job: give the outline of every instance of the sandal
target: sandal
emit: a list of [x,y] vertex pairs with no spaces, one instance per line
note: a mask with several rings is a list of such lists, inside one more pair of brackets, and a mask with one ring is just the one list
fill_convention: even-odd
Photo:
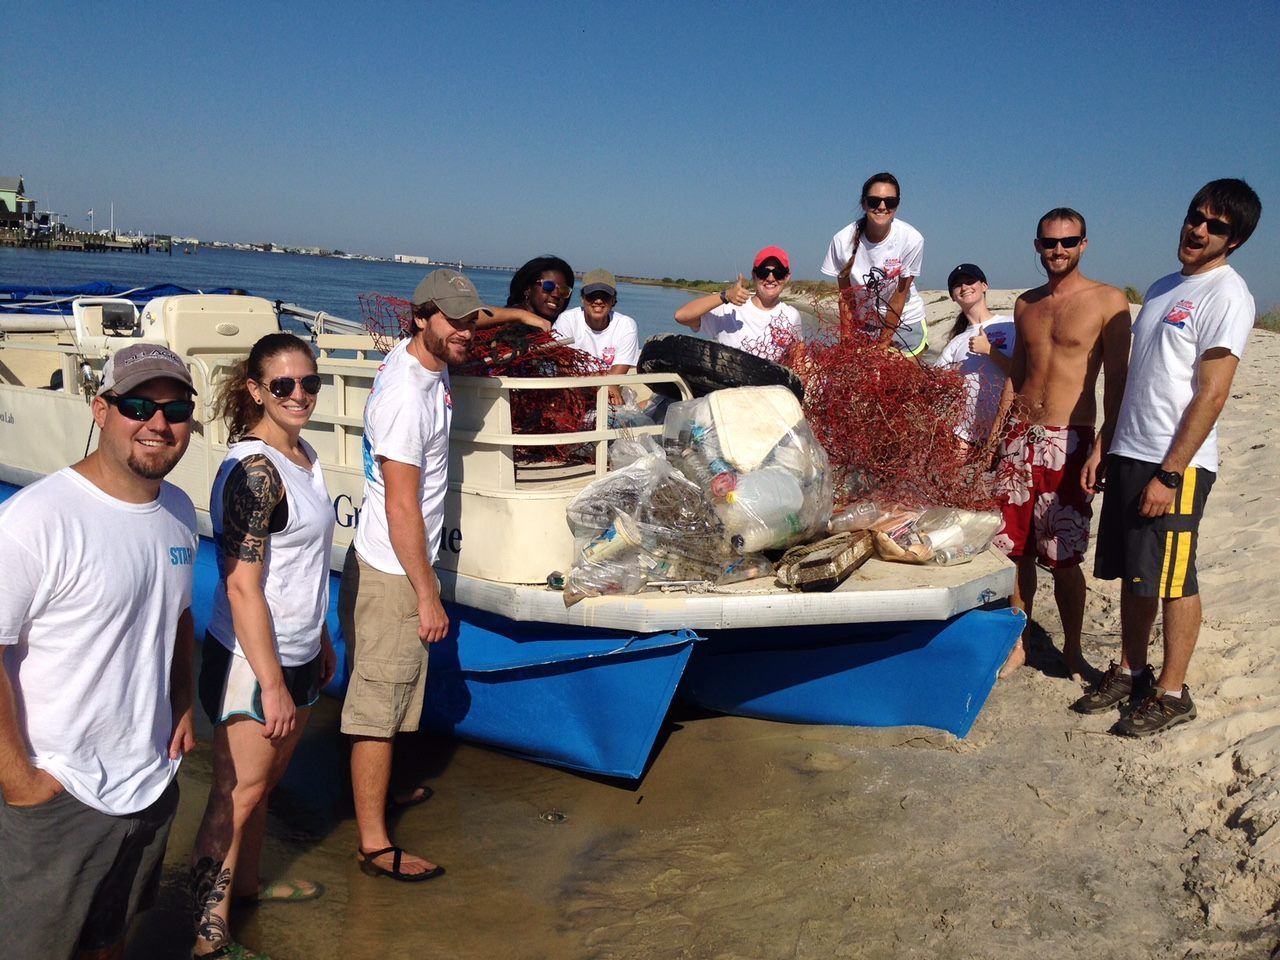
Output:
[[[357,851],[361,870],[371,876],[387,876],[402,882],[418,882],[428,880],[443,875],[446,870],[438,865],[432,869],[421,873],[405,873],[399,870],[405,850],[393,845],[373,852]],[[394,855],[391,869],[377,865],[374,861],[378,858],[389,853]]]
[[409,790],[403,799],[393,794],[388,794],[387,808],[391,810],[401,810],[416,806],[430,799],[434,794],[433,788],[425,784],[418,784]]
[[236,895],[232,896],[232,904],[242,906],[255,905],[268,902],[298,902],[311,900],[321,897],[325,891],[321,883],[298,879],[282,879],[263,885],[257,894]]

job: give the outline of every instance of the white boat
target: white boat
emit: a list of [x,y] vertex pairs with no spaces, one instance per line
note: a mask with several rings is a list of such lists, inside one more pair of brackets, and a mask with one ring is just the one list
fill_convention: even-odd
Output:
[[[718,710],[800,721],[877,724],[922,723],[966,734],[1022,624],[1021,615],[1002,608],[1013,587],[1013,565],[992,550],[961,566],[907,566],[871,560],[831,593],[791,593],[767,579],[703,589],[591,598],[566,609],[560,593],[546,586],[548,574],[572,566],[573,542],[564,509],[585,485],[606,471],[607,445],[620,431],[604,428],[541,436],[512,432],[511,392],[585,387],[597,390],[597,424],[607,424],[608,386],[675,383],[686,397],[689,390],[676,373],[609,377],[543,379],[454,376],[449,492],[437,571],[456,629],[434,653],[425,718],[438,727],[540,760],[616,776],[641,776],[675,690],[689,668],[683,692]],[[79,459],[93,442],[89,404],[105,361],[115,350],[139,341],[165,343],[189,364],[198,393],[197,423],[188,452],[169,478],[191,495],[208,538],[208,493],[227,448],[226,426],[212,419],[211,402],[219,376],[287,316],[306,317],[324,385],[305,436],[322,459],[337,521],[332,570],[338,571],[359,517],[362,489],[362,410],[380,360],[371,337],[355,325],[254,296],[223,294],[157,296],[142,307],[118,297],[79,297],[68,303],[69,315],[0,313],[0,481],[19,487]],[[522,462],[517,447],[593,443],[595,462],[555,466]],[[198,578],[197,622],[203,623],[216,574],[208,549]]]

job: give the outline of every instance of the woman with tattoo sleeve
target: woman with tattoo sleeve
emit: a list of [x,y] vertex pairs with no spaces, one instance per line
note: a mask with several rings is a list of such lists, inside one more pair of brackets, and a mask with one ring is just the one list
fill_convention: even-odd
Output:
[[334,515],[317,454],[299,435],[313,413],[322,381],[309,345],[291,334],[275,333],[262,337],[219,389],[215,410],[229,426],[230,447],[214,483],[210,507],[221,575],[203,651],[199,698],[215,727],[213,774],[207,807],[193,850],[192,888],[197,929],[194,956],[232,958],[254,956],[230,937],[229,916],[233,901],[309,900],[321,894],[318,884],[296,880],[261,885],[258,867],[266,821],[268,794],[282,776],[321,689],[334,673],[336,659],[325,624]]

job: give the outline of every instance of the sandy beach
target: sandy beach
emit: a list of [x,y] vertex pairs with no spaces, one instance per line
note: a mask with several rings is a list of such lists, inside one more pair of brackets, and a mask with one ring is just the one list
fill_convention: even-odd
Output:
[[[1042,578],[1028,668],[997,685],[967,740],[920,728],[867,729],[792,725],[674,710],[648,775],[635,787],[589,779],[463,744],[415,740],[410,755],[437,791],[431,801],[400,814],[396,838],[448,866],[447,876],[418,887],[360,875],[335,703],[319,707],[287,783],[275,796],[264,872],[319,880],[328,892],[318,901],[240,911],[239,939],[279,960],[429,956],[465,958],[1040,958],[1047,953],[1083,958],[1264,958],[1280,956],[1280,668],[1280,617],[1271,606],[1280,539],[1274,520],[1280,495],[1280,417],[1274,399],[1280,337],[1255,330],[1220,426],[1223,466],[1201,531],[1200,576],[1207,618],[1189,677],[1200,718],[1152,740],[1125,741],[1106,733],[1114,716],[1078,716],[1067,709],[1080,690],[1057,665],[1060,636],[1047,575]],[[161,904],[140,918],[130,958],[188,956],[187,915],[180,891],[209,776],[208,727],[182,772],[183,805],[171,839]],[[1098,667],[1118,655],[1118,587],[1091,581],[1085,624],[1085,652]],[[929,293],[930,318],[955,314]],[[1012,305],[991,292],[998,313]]]

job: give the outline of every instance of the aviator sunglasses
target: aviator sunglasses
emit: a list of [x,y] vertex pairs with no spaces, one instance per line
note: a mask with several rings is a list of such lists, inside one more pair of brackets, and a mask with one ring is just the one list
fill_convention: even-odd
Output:
[[882,203],[889,210],[895,210],[899,206],[900,198],[896,196],[888,197],[863,196],[863,202],[868,209],[877,209]]
[[1060,244],[1066,249],[1075,249],[1081,242],[1083,237],[1079,235],[1051,238],[1045,237],[1037,237],[1036,242],[1043,251],[1050,251],[1054,249]]
[[184,423],[190,420],[193,414],[195,405],[190,399],[168,401],[163,403],[142,397],[105,395],[103,399],[110,405],[116,407],[122,415],[129,419],[144,423],[150,421],[157,410],[161,411],[166,422],[170,424]]
[[293,395],[296,384],[300,384],[303,390],[308,394],[314,396],[320,391],[322,384],[321,377],[316,373],[299,378],[289,377],[281,377],[273,378],[267,385],[269,392],[278,399],[283,400],[287,399]]
[[1189,211],[1185,218],[1186,225],[1193,229],[1198,228],[1201,224],[1205,225],[1207,230],[1211,235],[1219,237],[1230,237],[1231,227],[1224,221],[1219,219],[1207,217],[1198,210]]
[[544,293],[551,294],[553,293],[564,298],[570,294],[572,287],[557,283],[556,281],[548,279],[543,279],[537,284]]
[[789,275],[789,269],[779,265],[763,264],[754,268],[753,273],[757,279],[764,280],[772,275],[776,279],[780,281],[785,280]]

